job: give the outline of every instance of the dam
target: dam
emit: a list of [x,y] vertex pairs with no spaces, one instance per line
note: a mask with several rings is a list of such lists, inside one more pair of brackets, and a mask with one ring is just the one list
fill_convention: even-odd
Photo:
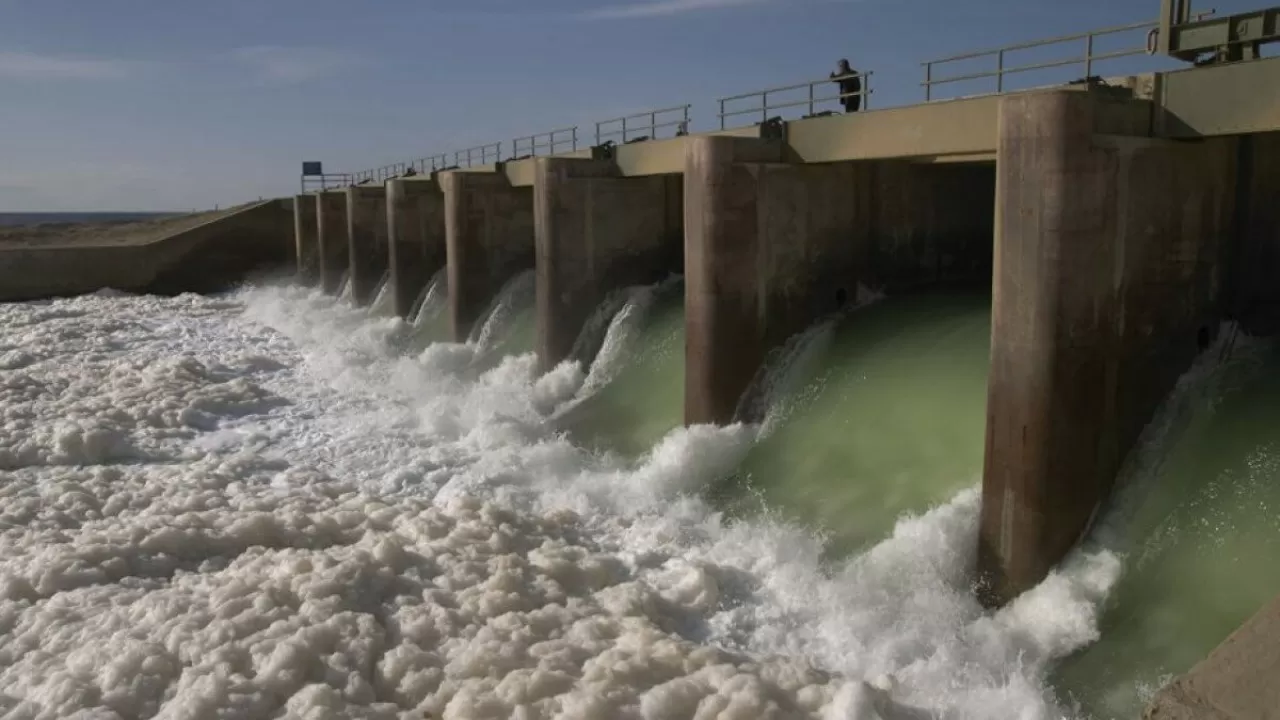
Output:
[[[58,595],[139,579],[128,591],[181,642],[135,641],[114,659],[73,647],[95,621],[73,617],[58,647],[67,667],[5,655],[0,707],[74,709],[92,686],[122,715],[145,715],[165,704],[164,684],[235,667],[235,688],[212,681],[179,694],[258,713],[296,707],[412,709],[440,717],[695,717],[1130,717],[1255,717],[1270,701],[1278,581],[1266,561],[1280,534],[1270,507],[1280,469],[1275,390],[1280,179],[1279,59],[1256,54],[1276,33],[1276,11],[1206,20],[1169,1],[1151,35],[1154,50],[1183,60],[1216,51],[1219,63],[942,100],[940,66],[930,65],[927,103],[838,114],[773,106],[764,90],[746,126],[721,103],[718,130],[689,132],[689,106],[628,117],[633,137],[579,148],[575,129],[332,178],[177,244],[155,266],[105,260],[80,261],[64,288],[47,279],[75,252],[50,249],[0,271],[5,301],[76,295],[107,286],[142,294],[0,305],[21,338],[0,348],[16,428],[40,408],[49,427],[0,449],[0,469],[16,475],[1,520],[52,543],[56,573],[11,537],[2,598],[38,608]],[[207,286],[184,286],[223,245],[224,230],[250,269],[287,265],[291,283],[235,285],[229,259]],[[0,629],[30,648],[47,619],[36,608],[0,622]],[[114,696],[82,669],[98,663],[148,680]],[[59,466],[100,467],[57,477],[59,515],[32,501]],[[54,367],[71,337],[85,353],[83,379]],[[98,626],[114,640],[128,635],[124,611],[102,610]],[[59,544],[59,527],[83,525],[83,545]],[[138,355],[137,365],[113,364],[113,342]],[[218,608],[203,616],[176,613],[184,602]],[[148,382],[182,397],[173,407]]]

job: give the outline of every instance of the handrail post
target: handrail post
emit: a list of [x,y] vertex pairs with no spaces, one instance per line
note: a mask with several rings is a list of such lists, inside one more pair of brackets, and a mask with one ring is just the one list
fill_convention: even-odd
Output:
[[624,116],[621,120],[621,138],[622,144],[625,144],[627,140],[627,118]]
[[572,150],[576,152],[578,148],[578,141],[577,126],[572,127]]
[[998,59],[997,76],[997,93],[1003,92],[1004,59],[1004,55],[1005,51],[1002,49],[997,52]]
[[719,111],[720,129],[723,131],[725,128],[725,117],[724,113],[725,105],[725,100],[719,100]]
[[762,97],[762,106],[761,110],[762,114],[762,123],[767,122],[768,118],[768,106],[767,101],[768,91],[764,91],[766,92],[761,93]]
[[1086,36],[1085,63],[1085,79],[1089,78],[1092,74],[1092,63],[1093,43],[1094,35],[1091,33]]
[[925,99],[927,103],[931,100],[932,74],[932,62],[925,62],[925,92],[926,96]]
[[808,115],[813,116],[815,111],[814,102],[815,84],[811,82],[808,86]]

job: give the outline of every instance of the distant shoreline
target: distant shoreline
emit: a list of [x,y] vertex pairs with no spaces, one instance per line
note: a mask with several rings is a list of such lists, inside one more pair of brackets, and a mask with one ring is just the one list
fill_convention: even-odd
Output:
[[49,212],[0,212],[0,226],[9,227],[48,224],[133,222],[160,219],[174,216],[190,214],[185,212],[65,212],[47,211]]

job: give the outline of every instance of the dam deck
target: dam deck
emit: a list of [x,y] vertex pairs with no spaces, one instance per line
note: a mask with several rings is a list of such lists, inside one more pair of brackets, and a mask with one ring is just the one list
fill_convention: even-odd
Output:
[[[788,152],[787,162],[822,163],[862,160],[907,159],[916,162],[993,162],[997,154],[1000,100],[1010,95],[1033,93],[1056,88],[1033,89],[927,102],[919,104],[783,121],[782,126]],[[1113,88],[1150,105],[1149,138],[1179,140],[1280,131],[1280,98],[1264,88],[1280,86],[1280,56],[1256,61],[1101,79],[1098,83],[1066,86],[1078,90]],[[763,137],[770,131],[765,124],[617,145],[611,148],[620,177],[635,177],[683,173],[687,144],[700,136]],[[600,155],[600,150],[586,148],[553,154],[436,170],[440,172],[503,172],[513,187],[533,187],[536,158],[588,159]]]

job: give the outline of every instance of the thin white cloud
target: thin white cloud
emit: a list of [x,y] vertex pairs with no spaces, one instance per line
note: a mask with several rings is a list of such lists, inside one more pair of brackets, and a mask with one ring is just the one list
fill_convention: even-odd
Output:
[[331,74],[350,69],[363,63],[363,58],[344,51],[321,47],[263,45],[235,49],[232,54],[235,59],[248,66],[255,72],[259,81],[270,84],[292,84],[305,82]]
[[648,0],[644,2],[610,6],[589,11],[584,15],[591,18],[614,19],[659,17],[703,10],[763,4],[771,0]]
[[90,79],[118,79],[126,77],[141,64],[130,61],[111,59],[59,56],[17,51],[0,51],[0,77],[15,79],[35,80]]

